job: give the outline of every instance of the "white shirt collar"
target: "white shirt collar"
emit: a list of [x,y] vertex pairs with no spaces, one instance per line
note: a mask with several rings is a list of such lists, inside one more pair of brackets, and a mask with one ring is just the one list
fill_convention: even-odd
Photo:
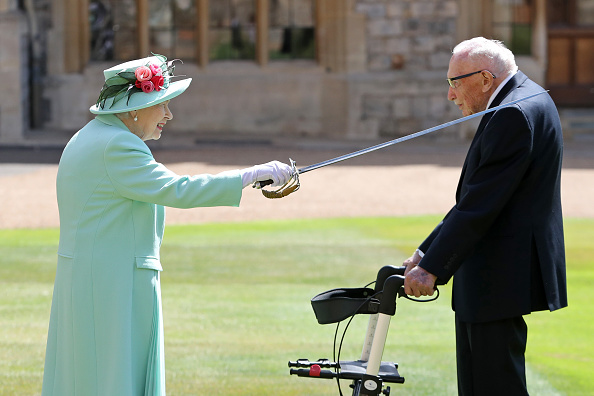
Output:
[[486,109],[488,109],[493,101],[497,95],[512,77],[516,75],[518,70],[515,71],[517,72],[512,73],[509,75],[507,77],[496,89],[490,97]]

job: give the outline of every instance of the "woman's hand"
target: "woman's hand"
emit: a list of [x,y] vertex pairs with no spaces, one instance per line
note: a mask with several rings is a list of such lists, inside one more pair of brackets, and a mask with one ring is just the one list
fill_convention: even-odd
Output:
[[241,175],[244,188],[258,181],[263,181],[272,180],[271,187],[278,187],[283,185],[288,182],[293,174],[293,170],[290,165],[277,161],[272,161],[267,163],[240,170]]

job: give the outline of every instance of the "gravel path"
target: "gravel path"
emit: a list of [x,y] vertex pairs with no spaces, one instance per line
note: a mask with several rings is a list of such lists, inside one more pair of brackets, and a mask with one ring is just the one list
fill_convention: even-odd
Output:
[[[303,174],[299,191],[283,199],[271,200],[264,198],[259,191],[245,188],[240,208],[203,208],[184,210],[167,208],[167,224],[250,221],[248,220],[368,216],[393,216],[427,214],[444,214],[453,205],[455,191],[468,144],[426,142],[408,142],[334,165]],[[290,157],[296,160],[301,167],[339,156],[370,145],[366,144],[309,141],[263,144],[244,144],[240,142],[207,143],[187,149],[178,147],[174,149],[154,147],[155,158],[179,174],[215,173],[225,170],[244,167],[274,159],[285,161]],[[51,155],[39,151],[16,156],[6,148],[0,151],[0,198],[3,208],[0,212],[0,228],[26,228],[55,227],[59,226],[55,187],[58,152]],[[565,217],[581,217],[594,218],[594,142],[571,142],[566,144],[562,184],[563,209]],[[36,163],[41,157],[49,157],[48,163]]]

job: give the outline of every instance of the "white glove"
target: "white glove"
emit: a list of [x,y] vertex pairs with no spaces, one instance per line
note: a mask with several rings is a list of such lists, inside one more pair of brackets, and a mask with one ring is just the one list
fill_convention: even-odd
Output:
[[272,161],[267,163],[240,170],[241,175],[244,188],[258,181],[273,180],[272,187],[278,187],[283,185],[289,181],[293,172],[292,167],[284,163],[277,161]]

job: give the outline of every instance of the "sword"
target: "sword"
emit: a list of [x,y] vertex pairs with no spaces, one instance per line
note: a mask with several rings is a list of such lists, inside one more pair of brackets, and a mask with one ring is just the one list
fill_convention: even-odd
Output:
[[[542,94],[548,92],[548,89],[519,99],[487,109],[483,111],[466,116],[417,132],[363,149],[301,168],[296,169],[294,161],[290,160],[294,170],[294,176],[298,178],[298,175],[359,156],[378,150],[409,140],[438,131],[443,129],[484,115],[515,104],[520,102]],[[261,188],[273,183],[272,179],[254,183],[253,188]],[[283,187],[279,190],[272,192],[263,190],[263,193],[280,193]],[[298,187],[298,182],[296,188],[288,193],[295,191]],[[268,198],[281,198],[276,196]]]

